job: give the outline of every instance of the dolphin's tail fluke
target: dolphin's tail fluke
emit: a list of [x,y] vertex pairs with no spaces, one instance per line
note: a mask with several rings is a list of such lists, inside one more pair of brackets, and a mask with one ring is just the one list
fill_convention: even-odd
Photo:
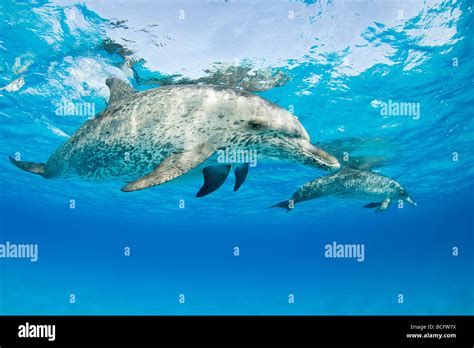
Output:
[[9,158],[12,164],[21,169],[28,172],[44,176],[45,172],[45,164],[41,163],[18,161],[13,158],[9,156]]
[[286,209],[287,212],[290,212],[293,208],[294,210],[294,201],[290,200],[287,200],[280,202],[273,205],[268,208],[282,208]]

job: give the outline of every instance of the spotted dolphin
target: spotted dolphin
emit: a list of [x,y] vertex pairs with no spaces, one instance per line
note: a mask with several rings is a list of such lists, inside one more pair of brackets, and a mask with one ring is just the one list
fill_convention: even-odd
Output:
[[[232,163],[219,163],[217,152],[228,148],[255,152],[260,160],[275,159],[292,161],[328,170],[339,168],[339,162],[331,155],[311,144],[308,134],[302,125],[293,114],[271,102],[245,91],[207,85],[173,85],[137,92],[125,82],[115,78],[108,78],[106,83],[110,90],[109,105],[105,110],[79,128],[68,141],[56,150],[45,163],[24,162],[17,158],[10,158],[12,163],[23,170],[40,175],[47,179],[75,177],[96,181],[119,179],[128,183],[120,189],[125,192],[140,190],[168,182],[196,168],[206,162],[207,166],[203,170],[204,184],[196,196],[204,196],[214,191],[222,185],[230,171]],[[238,189],[248,175],[249,163],[234,164],[236,180],[234,191]]]
[[273,205],[272,207],[284,208],[288,211],[294,208],[295,204],[309,200],[325,196],[333,196],[341,198],[349,198],[372,201],[364,208],[376,208],[375,211],[379,212],[387,209],[393,200],[403,200],[415,206],[417,205],[411,198],[407,190],[396,181],[390,178],[371,171],[363,170],[351,167],[346,167],[339,171],[316,179],[301,186],[293,195],[290,199]]

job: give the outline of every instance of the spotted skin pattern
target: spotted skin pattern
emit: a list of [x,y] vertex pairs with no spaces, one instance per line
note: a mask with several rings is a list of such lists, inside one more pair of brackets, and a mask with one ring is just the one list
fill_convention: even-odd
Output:
[[[293,208],[295,204],[306,201],[325,196],[333,196],[345,199],[357,199],[366,201],[368,203],[382,203],[382,207],[377,209],[383,210],[387,208],[391,201],[398,199],[405,200],[411,204],[416,205],[411,199],[406,189],[396,181],[390,178],[374,172],[350,167],[346,167],[340,171],[318,178],[301,186],[293,195],[289,200],[274,205],[274,207],[286,208],[288,210]],[[366,207],[374,208],[378,206],[374,205]]]
[[265,159],[278,159],[298,162],[327,170],[340,167],[336,159],[310,143],[308,134],[296,117],[284,109],[262,98],[244,91],[205,85],[179,85],[162,87],[133,94],[113,103],[101,113],[78,129],[75,134],[50,157],[44,167],[44,178],[63,178],[77,176],[87,180],[97,181],[110,179],[135,180],[151,172],[165,159],[171,155],[189,151],[198,151],[202,144],[206,144],[216,150],[230,148],[256,150],[260,160]]

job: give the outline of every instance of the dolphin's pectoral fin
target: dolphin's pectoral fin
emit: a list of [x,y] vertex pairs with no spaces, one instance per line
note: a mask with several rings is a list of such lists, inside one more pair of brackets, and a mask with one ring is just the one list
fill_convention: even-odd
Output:
[[117,78],[107,78],[106,81],[106,85],[109,87],[110,91],[109,105],[113,103],[123,99],[137,92],[130,86],[125,82]]
[[371,203],[370,203],[366,205],[362,206],[365,208],[375,208],[380,206],[381,204],[381,202],[373,202]]
[[214,149],[210,147],[206,142],[189,151],[171,155],[158,165],[154,171],[128,184],[121,189],[121,191],[126,192],[134,191],[144,189],[150,187],[159,185],[174,179],[184,174],[197,166],[206,160],[214,153]]
[[249,169],[249,165],[248,163],[244,163],[244,164],[237,165],[234,172],[236,180],[235,183],[234,188],[234,192],[237,191],[244,182],[245,181],[248,174]]
[[376,210],[375,208],[375,212],[381,212],[388,208],[391,202],[391,199],[389,198],[387,198],[382,201],[380,205]]
[[231,165],[218,165],[214,166],[208,166],[203,169],[204,180],[204,184],[196,195],[196,197],[202,197],[207,195],[213,192],[219,188],[225,181],[230,171]]

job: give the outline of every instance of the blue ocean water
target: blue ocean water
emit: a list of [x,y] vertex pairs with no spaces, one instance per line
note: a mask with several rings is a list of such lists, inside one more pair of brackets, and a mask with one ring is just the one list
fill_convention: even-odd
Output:
[[[436,314],[474,314],[473,202],[474,165],[473,135],[473,9],[470,1],[390,1],[282,2],[250,1],[153,2],[137,1],[50,1],[20,2],[4,0],[0,3],[0,88],[0,136],[0,243],[38,244],[38,260],[0,258],[0,314]],[[93,183],[77,179],[49,180],[18,170],[7,159],[20,153],[22,160],[42,162],[90,117],[57,115],[58,106],[65,102],[90,103],[98,113],[106,107],[108,92],[104,79],[113,76],[127,80],[139,90],[157,87],[168,78],[175,82],[203,78],[215,63],[237,66],[250,65],[253,71],[276,69],[289,78],[285,83],[254,92],[297,115],[314,142],[339,158],[346,156],[377,160],[373,170],[400,181],[419,205],[400,208],[395,204],[381,214],[361,207],[370,202],[322,198],[300,204],[290,213],[267,207],[289,197],[300,185],[326,173],[303,165],[281,162],[257,164],[238,193],[234,193],[230,179],[216,193],[200,199],[194,197],[203,181],[162,186],[131,193],[120,192],[120,182]],[[325,258],[325,245],[335,243],[364,244],[365,260]],[[385,115],[382,108],[389,104],[413,104],[412,114],[397,115],[392,108]],[[125,62],[134,61],[133,69]]]

